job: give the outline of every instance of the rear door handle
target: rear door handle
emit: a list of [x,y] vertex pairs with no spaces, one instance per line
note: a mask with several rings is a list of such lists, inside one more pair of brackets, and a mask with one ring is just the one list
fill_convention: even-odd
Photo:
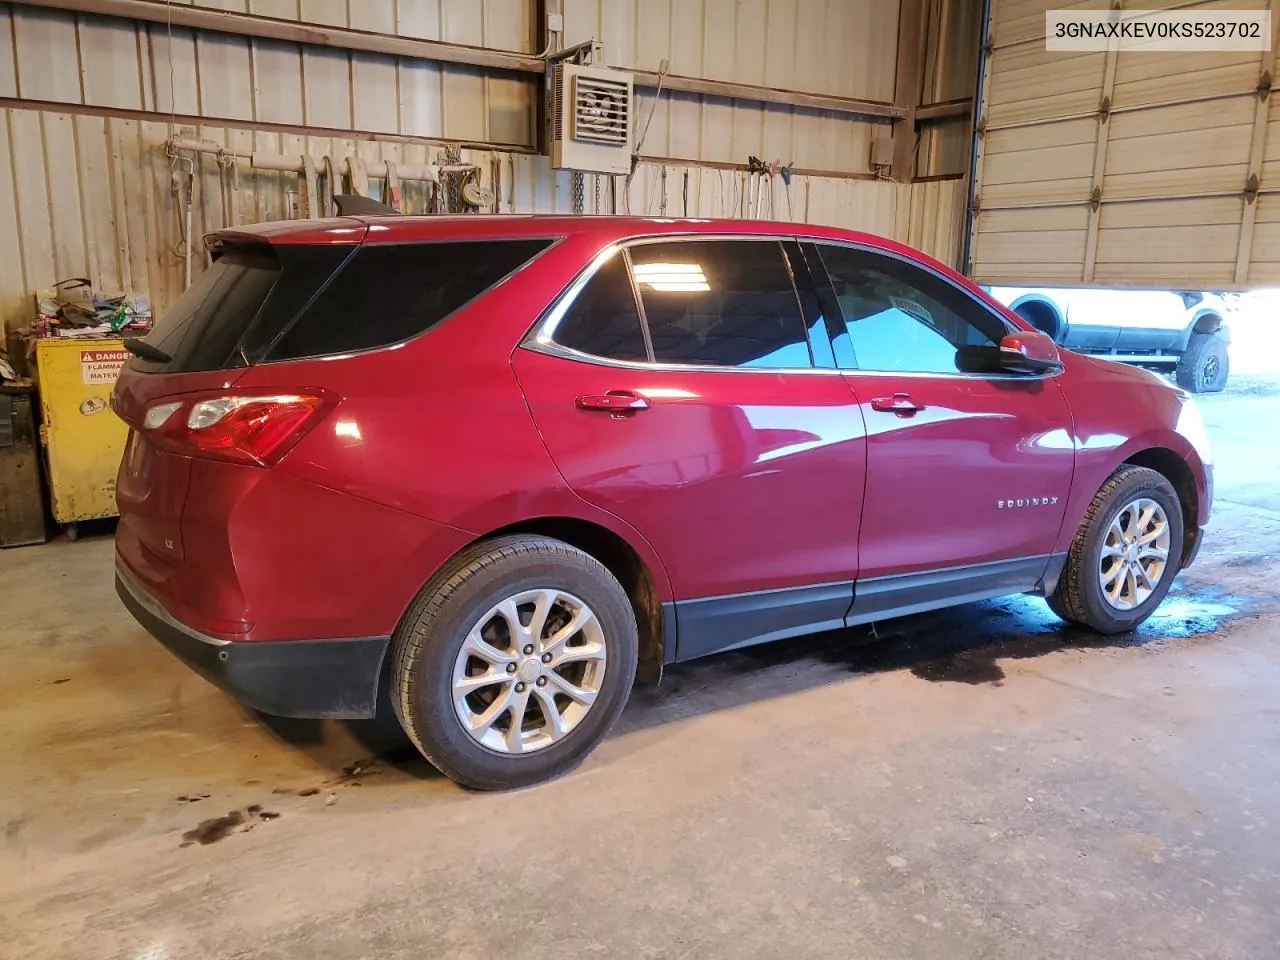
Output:
[[913,400],[908,393],[896,393],[891,396],[874,398],[869,402],[873,410],[884,412],[891,412],[903,416],[910,416],[923,409],[924,405],[920,404]]
[[637,412],[648,409],[650,405],[647,399],[631,391],[617,390],[599,394],[579,395],[574,402],[578,409],[590,411],[601,411],[619,415]]

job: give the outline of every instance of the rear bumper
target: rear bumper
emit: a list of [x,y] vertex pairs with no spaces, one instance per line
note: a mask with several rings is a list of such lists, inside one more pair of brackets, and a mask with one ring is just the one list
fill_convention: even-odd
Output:
[[389,640],[388,636],[325,640],[231,642],[209,637],[179,623],[119,561],[116,567],[116,590],[128,610],[151,634],[192,669],[252,709],[278,716],[304,718],[366,719],[374,716],[380,671]]

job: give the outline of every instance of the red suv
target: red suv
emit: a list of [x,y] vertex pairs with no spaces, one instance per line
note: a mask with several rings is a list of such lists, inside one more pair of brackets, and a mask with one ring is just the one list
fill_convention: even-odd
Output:
[[765,222],[561,217],[383,217],[271,224],[209,237],[214,262],[134,352],[116,388],[113,407],[132,429],[118,480],[117,587],[140,623],[194,668],[256,710],[289,716],[369,718],[383,684],[411,739],[441,771],[475,788],[532,784],[570,768],[606,736],[639,676],[656,679],[664,665],[737,647],[1014,593],[1041,592],[1062,618],[1111,634],[1146,619],[1198,548],[1212,493],[1203,423],[1191,398],[1145,371],[1065,352],[955,272],[899,244],[839,229]]

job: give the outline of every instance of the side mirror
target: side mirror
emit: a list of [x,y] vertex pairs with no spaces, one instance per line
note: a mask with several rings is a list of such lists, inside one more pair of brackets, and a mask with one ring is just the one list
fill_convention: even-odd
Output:
[[1059,370],[1062,366],[1061,356],[1057,346],[1050,336],[1040,331],[1018,331],[1004,336],[999,344],[1000,368],[1004,371],[1035,374]]

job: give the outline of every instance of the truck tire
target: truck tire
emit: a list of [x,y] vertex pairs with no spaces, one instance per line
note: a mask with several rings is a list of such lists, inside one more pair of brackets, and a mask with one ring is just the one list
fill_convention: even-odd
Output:
[[1187,347],[1176,367],[1175,378],[1177,384],[1191,393],[1204,393],[1219,392],[1225,387],[1229,370],[1228,348],[1224,339],[1216,334],[1196,333],[1189,338]]
[[629,698],[638,660],[638,627],[631,604],[620,582],[596,558],[563,542],[542,536],[507,535],[480,542],[460,552],[425,585],[397,628],[390,653],[391,701],[405,731],[427,760],[461,785],[482,790],[523,788],[573,769],[607,734]]
[[1166,595],[1181,564],[1183,539],[1183,510],[1175,489],[1162,474],[1147,468],[1124,465],[1104,483],[1091,502],[1073,540],[1062,574],[1047,600],[1052,611],[1066,621],[1109,635],[1131,630],[1146,620]]

